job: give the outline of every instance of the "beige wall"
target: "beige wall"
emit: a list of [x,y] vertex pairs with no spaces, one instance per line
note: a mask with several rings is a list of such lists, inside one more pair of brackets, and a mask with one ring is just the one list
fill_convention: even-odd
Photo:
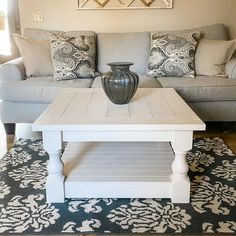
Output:
[[[236,0],[234,0],[229,2],[232,2],[231,8],[228,15],[226,22],[227,22],[227,26],[228,26],[230,30],[230,34],[231,38],[232,38],[236,39]],[[225,0],[226,2],[228,1],[226,0]]]
[[[236,0],[174,0],[174,8],[172,9],[135,10],[76,10],[77,6],[77,0],[19,0],[21,24],[22,29],[28,27],[48,29],[71,30],[93,30],[97,32],[119,32],[151,30],[164,30],[179,29],[210,24],[221,22],[229,26],[229,29],[231,37],[236,38]],[[45,17],[44,22],[33,22],[32,12],[43,11]]]

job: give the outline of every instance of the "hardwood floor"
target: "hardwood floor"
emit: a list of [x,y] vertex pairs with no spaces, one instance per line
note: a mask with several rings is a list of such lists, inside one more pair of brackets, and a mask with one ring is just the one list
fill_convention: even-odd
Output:
[[[196,132],[194,133],[194,137],[218,137],[222,138],[225,142],[231,149],[235,154],[236,152],[236,123],[223,123],[215,122],[213,123],[207,123],[207,130],[203,132]],[[39,132],[32,132],[31,125],[29,124],[17,124],[16,129],[16,134],[14,135],[10,135],[6,136],[4,129],[2,124],[0,124],[0,157],[2,157],[11,147],[19,138],[41,138],[41,133]]]
[[225,143],[230,147],[232,151],[236,154],[236,122],[232,123],[224,123],[218,122],[214,122],[212,123],[208,123],[206,124],[207,128],[206,131],[202,132],[196,132],[194,133],[194,137],[200,137],[204,138],[209,137],[209,138],[218,137],[224,140]]
[[3,125],[0,122],[0,157],[2,157],[12,146],[19,138],[41,138],[41,133],[32,131],[31,124],[17,124],[16,129],[16,134],[14,135],[6,135],[5,132]]

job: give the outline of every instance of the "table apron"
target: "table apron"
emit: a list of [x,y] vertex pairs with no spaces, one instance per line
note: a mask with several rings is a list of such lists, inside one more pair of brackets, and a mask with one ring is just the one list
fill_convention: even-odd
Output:
[[77,132],[79,131],[63,131],[62,133],[63,141],[71,142],[75,142],[84,141],[84,142],[91,141],[104,141],[102,142],[116,141],[120,142],[121,141],[137,141],[146,142],[157,141],[161,142],[172,141],[175,133],[174,131],[114,131],[91,131],[93,132],[88,131],[84,132],[84,131]]

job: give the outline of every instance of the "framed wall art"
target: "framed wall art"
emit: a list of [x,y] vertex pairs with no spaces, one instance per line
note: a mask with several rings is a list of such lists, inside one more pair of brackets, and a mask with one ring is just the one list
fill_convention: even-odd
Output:
[[173,8],[173,0],[78,0],[78,9],[139,9],[164,8]]

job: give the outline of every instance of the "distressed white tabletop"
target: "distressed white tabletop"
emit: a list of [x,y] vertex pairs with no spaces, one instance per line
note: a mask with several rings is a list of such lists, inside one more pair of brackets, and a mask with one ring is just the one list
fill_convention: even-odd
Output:
[[183,130],[205,130],[205,125],[176,92],[174,89],[168,88],[152,88],[138,89],[130,103],[123,105],[117,105],[112,103],[107,97],[102,89],[77,89],[69,88],[64,90],[60,93],[49,107],[37,121],[33,125],[33,130],[37,131],[50,130],[58,131],[66,129],[67,130],[125,130]]

